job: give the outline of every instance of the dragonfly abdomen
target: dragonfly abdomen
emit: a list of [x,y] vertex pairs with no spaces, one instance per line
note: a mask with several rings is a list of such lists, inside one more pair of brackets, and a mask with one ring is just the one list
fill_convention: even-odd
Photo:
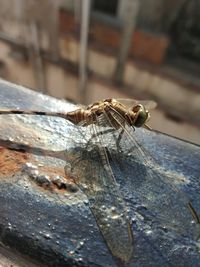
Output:
[[70,112],[67,113],[65,118],[70,121],[74,124],[76,125],[78,124],[82,124],[87,125],[92,123],[93,121],[92,116],[91,116],[89,111],[83,109],[80,109]]

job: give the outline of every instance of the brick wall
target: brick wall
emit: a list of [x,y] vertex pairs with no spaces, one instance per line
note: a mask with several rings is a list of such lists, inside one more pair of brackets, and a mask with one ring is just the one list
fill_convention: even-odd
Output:
[[[149,32],[143,30],[137,29],[134,33],[132,39],[132,43],[130,49],[130,55],[139,59],[155,64],[162,64],[165,59],[166,52],[170,43],[169,38],[165,35],[159,35]],[[116,27],[110,26],[105,23],[95,20],[91,20],[89,34],[89,45],[98,50],[100,50],[106,53],[117,55],[120,43],[120,29]],[[60,13],[60,31],[62,35],[75,35],[78,31],[79,27],[76,23],[74,19],[73,14],[68,11],[62,10]]]

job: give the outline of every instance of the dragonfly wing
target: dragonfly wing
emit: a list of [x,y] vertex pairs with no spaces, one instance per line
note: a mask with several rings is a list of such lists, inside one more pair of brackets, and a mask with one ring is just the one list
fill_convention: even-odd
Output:
[[127,214],[127,209],[118,188],[114,175],[110,166],[106,150],[103,141],[103,135],[101,131],[101,122],[97,119],[97,125],[91,125],[87,127],[91,132],[92,139],[87,144],[83,151],[81,160],[73,167],[73,174],[76,178],[76,181],[80,188],[86,195],[88,197],[90,208],[93,214],[104,239],[113,255],[115,256],[124,262],[127,262],[131,259],[133,251],[133,238],[131,228]]
[[[123,160],[119,162],[119,158],[113,152],[113,160],[117,162],[118,160],[118,165],[122,173],[127,173],[126,182],[129,183],[128,187],[130,191],[130,197],[133,196],[142,209],[147,209],[152,219],[162,226],[172,229],[179,233],[184,234],[190,231],[194,238],[196,228],[194,227],[191,214],[188,208],[190,202],[187,196],[173,183],[173,177],[170,177],[165,171],[160,169],[159,167],[149,154],[139,142],[136,138],[133,128],[126,124],[120,114],[111,108],[110,113],[115,121],[117,121],[123,129],[123,133],[120,137],[119,145],[118,143],[117,151],[121,150],[121,155],[126,155]],[[134,182],[130,180],[134,178]]]
[[156,108],[157,107],[157,103],[155,101],[149,100],[142,100],[144,101],[139,101],[138,103],[143,105],[143,107],[144,105],[146,109],[151,110]]
[[124,105],[128,108],[132,108],[134,106],[138,104],[143,104],[141,105],[145,106],[145,108],[149,110],[154,109],[157,107],[157,103],[155,101],[151,100],[143,100],[127,99],[115,99]]

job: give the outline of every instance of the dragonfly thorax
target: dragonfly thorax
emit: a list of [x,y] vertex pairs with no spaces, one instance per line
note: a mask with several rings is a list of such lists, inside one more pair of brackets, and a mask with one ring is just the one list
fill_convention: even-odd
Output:
[[130,126],[141,127],[145,125],[150,116],[149,112],[146,109],[144,105],[140,104],[134,105],[131,110],[129,110],[122,104],[116,100],[114,99],[105,99],[104,101],[100,101],[95,103],[87,108],[87,114],[85,114],[85,120],[87,120],[88,124],[95,122],[95,116],[99,116],[106,113],[107,118],[109,119],[112,124],[112,127],[116,129],[120,128],[122,125],[116,119],[112,117],[110,111],[115,112],[124,119],[124,123],[128,123]]

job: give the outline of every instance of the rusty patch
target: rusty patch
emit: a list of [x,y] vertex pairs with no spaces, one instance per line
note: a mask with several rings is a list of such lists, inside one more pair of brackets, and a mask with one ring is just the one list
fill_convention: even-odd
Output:
[[[55,191],[59,191],[61,193],[65,193],[66,191],[71,192],[77,192],[77,187],[72,177],[66,176],[64,168],[45,166],[39,166],[38,161],[31,157],[31,162],[37,166],[39,172],[42,176],[38,176],[37,180],[35,176],[31,177],[35,184],[41,188],[45,190]],[[0,146],[0,174],[1,174],[0,178],[11,176],[22,170],[23,165],[29,161],[31,156],[28,153],[19,151],[11,150]],[[49,180],[42,178],[47,175]]]
[[22,165],[27,162],[28,156],[26,153],[18,151],[10,150],[3,147],[0,147],[0,169],[1,175],[0,177],[5,176],[10,176],[14,174],[21,169]]
[[[38,177],[33,175],[28,174],[35,183],[38,186],[45,190],[57,190],[62,193],[67,192],[65,191],[71,192],[75,192],[78,190],[73,178],[68,175],[66,175],[63,167],[49,166],[44,165],[40,166],[40,162],[39,162],[32,157],[30,153],[27,153],[26,148],[23,152],[23,148],[21,151],[9,149],[4,147],[0,146],[0,178],[8,177],[14,175],[18,172],[22,171],[23,166],[29,161],[34,165],[36,165],[39,173]],[[45,179],[47,174],[49,180]]]

